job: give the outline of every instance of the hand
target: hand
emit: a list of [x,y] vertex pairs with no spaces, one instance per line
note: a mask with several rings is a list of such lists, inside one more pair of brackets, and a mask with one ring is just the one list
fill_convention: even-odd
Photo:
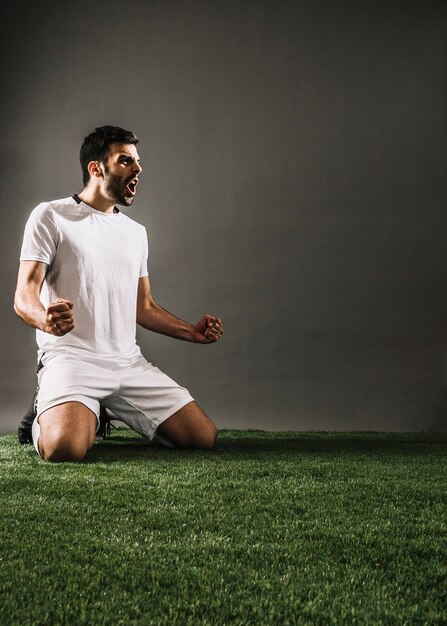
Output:
[[57,299],[56,301],[48,306],[45,313],[45,318],[42,329],[43,331],[56,336],[62,336],[73,330],[74,326],[73,315],[73,302],[63,299]]
[[203,344],[215,342],[220,339],[223,333],[222,321],[219,318],[206,314],[202,318],[194,327],[195,331],[195,341]]

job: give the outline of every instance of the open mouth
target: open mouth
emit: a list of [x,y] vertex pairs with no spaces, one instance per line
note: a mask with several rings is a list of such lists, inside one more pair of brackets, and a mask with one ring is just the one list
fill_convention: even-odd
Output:
[[138,178],[133,178],[127,183],[126,188],[131,196],[135,196],[138,183]]

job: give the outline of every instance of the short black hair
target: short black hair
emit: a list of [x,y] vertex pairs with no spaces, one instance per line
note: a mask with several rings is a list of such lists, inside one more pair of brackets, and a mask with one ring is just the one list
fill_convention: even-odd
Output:
[[90,181],[90,174],[88,170],[88,164],[92,161],[105,161],[111,144],[138,144],[138,139],[134,133],[117,126],[106,125],[106,126],[97,127],[95,131],[86,136],[81,147],[79,156],[82,170],[84,187]]

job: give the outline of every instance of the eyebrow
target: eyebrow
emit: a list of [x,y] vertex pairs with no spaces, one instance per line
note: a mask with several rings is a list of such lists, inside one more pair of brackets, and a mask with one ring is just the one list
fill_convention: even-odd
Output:
[[118,156],[118,158],[123,158],[121,157],[129,158],[133,160],[136,160],[139,164],[141,161],[141,159],[135,159],[131,154],[127,153],[120,153]]

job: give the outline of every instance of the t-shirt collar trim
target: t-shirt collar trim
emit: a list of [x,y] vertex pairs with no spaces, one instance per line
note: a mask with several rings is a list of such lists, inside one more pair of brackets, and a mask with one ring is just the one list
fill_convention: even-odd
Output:
[[[82,201],[81,200],[78,195],[79,194],[74,193],[72,196],[72,197],[76,202],[77,204],[81,204]],[[120,211],[115,205],[114,208],[114,213],[120,213]]]

